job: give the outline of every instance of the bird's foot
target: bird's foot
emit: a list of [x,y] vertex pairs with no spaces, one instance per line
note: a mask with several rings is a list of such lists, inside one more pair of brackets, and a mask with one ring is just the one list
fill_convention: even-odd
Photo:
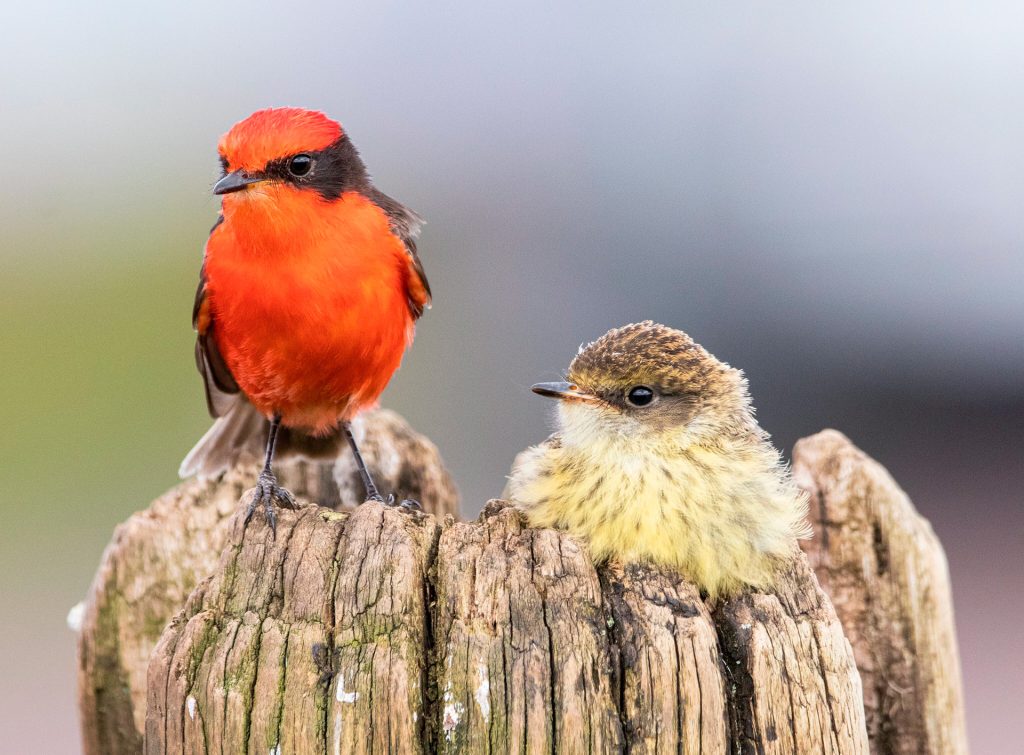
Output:
[[297,508],[294,497],[289,491],[278,484],[276,477],[273,473],[265,470],[260,474],[246,513],[244,523],[248,524],[258,506],[262,504],[267,521],[272,531],[273,535],[276,539],[276,514],[274,510],[274,504],[275,498],[282,508],[293,509]]
[[406,498],[399,502],[398,507],[406,511],[422,511],[422,507],[420,503],[414,499]]
[[380,493],[374,492],[366,499],[380,503],[388,507],[396,507],[406,511],[422,511],[422,507],[419,502],[412,499],[407,498],[397,502],[394,493],[389,494],[386,500]]

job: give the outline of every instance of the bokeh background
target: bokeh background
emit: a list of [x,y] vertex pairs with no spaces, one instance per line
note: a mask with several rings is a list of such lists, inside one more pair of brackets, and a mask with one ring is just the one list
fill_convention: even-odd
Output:
[[0,12],[0,259],[3,273],[0,468],[0,714],[5,752],[76,753],[74,641],[64,615],[83,596],[114,525],[175,483],[177,462],[209,424],[192,357],[191,304],[203,243],[215,214],[216,140],[233,122],[262,106],[292,104],[320,108],[344,121],[381,187],[428,218],[420,249],[437,298],[385,400],[439,444],[464,493],[466,516],[500,492],[513,454],[547,434],[547,407],[527,386],[559,375],[579,345],[622,323],[649,317],[685,329],[716,355],[747,371],[762,423],[788,453],[798,436],[837,426],[890,469],[945,541],[951,566],[967,691],[968,727],[975,752],[1003,752],[1024,700],[1023,620],[1024,472],[1024,12],[1014,3],[640,3],[291,3],[286,11],[255,2],[4,4]]

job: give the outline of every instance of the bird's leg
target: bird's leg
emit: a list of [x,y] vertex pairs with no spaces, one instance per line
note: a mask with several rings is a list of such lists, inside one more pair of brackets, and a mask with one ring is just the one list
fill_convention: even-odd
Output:
[[[343,421],[341,424],[351,449],[366,492],[366,500],[373,500],[389,506],[396,506],[394,494],[389,494],[387,500],[380,494],[368,470],[362,457],[348,421]],[[405,509],[420,510],[421,506],[418,502],[412,499],[403,499],[398,505]]]
[[393,496],[387,501],[381,496],[362,458],[355,439],[349,422],[345,421],[341,423],[351,449],[366,492],[366,500],[374,500],[382,503],[393,504]]
[[268,523],[276,538],[276,516],[273,506],[274,498],[278,500],[281,506],[292,509],[296,507],[295,500],[291,493],[279,485],[272,469],[272,465],[276,444],[277,436],[281,421],[280,415],[275,415],[270,423],[264,466],[258,478],[257,484],[246,514],[245,523],[249,522],[257,506],[262,502]]

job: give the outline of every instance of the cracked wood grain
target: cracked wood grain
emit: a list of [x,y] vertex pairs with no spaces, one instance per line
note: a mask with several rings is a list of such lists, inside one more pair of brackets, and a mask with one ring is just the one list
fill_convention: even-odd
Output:
[[[306,504],[298,512],[282,512],[276,541],[259,517],[243,528],[238,516],[222,515],[223,533],[205,579],[199,581],[160,636],[149,664],[142,740],[147,753],[608,753],[867,753],[868,743],[860,677],[836,611],[799,551],[776,589],[712,604],[680,576],[639,565],[593,567],[584,544],[563,532],[529,529],[505,502],[488,503],[477,522],[457,522],[450,516],[406,513],[368,503],[345,515]],[[126,746],[102,750],[113,755],[141,750]],[[156,541],[169,536],[155,527],[146,536]]]
[[217,568],[195,591],[161,638],[149,665],[145,752],[454,753],[735,752],[864,753],[867,749],[859,682],[852,654],[828,601],[800,552],[776,592],[748,594],[711,609],[685,579],[641,566],[594,568],[581,542],[560,531],[527,529],[519,513],[503,502],[491,502],[476,523],[463,523],[366,504],[345,515],[307,505],[297,512],[282,512],[276,541],[261,520],[244,527],[237,513]]
[[793,559],[785,576],[771,593],[751,592],[720,604],[713,615],[719,633],[729,694],[732,744],[735,753],[785,754],[790,753],[868,753],[861,687],[851,648],[827,596],[821,590],[805,558]]
[[214,575],[197,587],[184,611],[171,621],[149,663],[145,753],[186,752],[314,753],[323,752],[425,752],[414,719],[427,666],[424,654],[427,607],[421,587],[438,529],[434,518],[367,503],[348,516],[311,505],[281,514],[276,540],[262,523],[244,526],[241,512],[233,516],[230,537]]
[[606,611],[618,660],[619,707],[626,742],[631,753],[674,753],[727,752],[726,686],[722,674],[717,635],[711,614],[696,588],[678,575],[657,571],[638,564],[626,567],[610,566],[602,571]]
[[337,578],[333,594],[333,674],[327,719],[326,752],[425,753],[423,736],[422,703],[427,682],[429,607],[425,586],[441,529],[434,518],[365,504],[349,516],[337,558]]
[[[79,705],[84,753],[91,755],[140,752],[146,715],[146,671],[148,659],[164,627],[181,608],[197,583],[215,570],[229,531],[231,518],[244,491],[253,484],[259,469],[258,459],[242,463],[217,481],[185,481],[119,526],[105,552],[86,602],[78,648]],[[380,410],[362,415],[355,430],[364,438],[363,452],[383,489],[420,500],[426,510],[442,515],[457,512],[457,493],[436,448],[392,411]],[[276,465],[283,483],[298,495],[340,510],[350,509],[360,502],[361,486],[354,463],[347,453],[336,461],[311,463],[289,460]],[[240,638],[243,648],[261,639],[256,628],[243,630]]]
[[486,507],[479,523],[452,524],[441,534],[436,567],[436,685],[440,698],[436,717],[438,752],[497,753],[613,752],[621,749],[621,731],[611,681],[611,654],[598,577],[584,549],[573,539],[552,530],[527,530],[517,512],[496,502]]
[[967,750],[961,680],[948,567],[938,538],[888,472],[837,431],[827,430],[799,441],[794,450],[794,478],[811,496],[810,517],[816,536],[803,544],[823,586],[829,592],[853,649],[863,682],[865,711],[872,752],[881,755],[963,755]]

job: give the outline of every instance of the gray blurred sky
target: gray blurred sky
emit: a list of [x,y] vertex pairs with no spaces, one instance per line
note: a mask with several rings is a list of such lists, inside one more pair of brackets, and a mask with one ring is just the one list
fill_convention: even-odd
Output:
[[[437,298],[385,400],[435,439],[451,463],[471,513],[500,489],[514,453],[546,434],[546,406],[526,388],[563,370],[578,344],[628,321],[651,317],[686,330],[718,356],[747,370],[764,425],[784,444],[825,425],[837,425],[893,469],[943,536],[970,544],[950,555],[959,601],[998,616],[990,634],[967,627],[975,652],[965,647],[973,741],[987,742],[995,720],[1023,702],[1020,680],[991,692],[983,645],[1024,617],[968,593],[1001,577],[1008,557],[1020,586],[1021,504],[1019,465],[1024,398],[1024,7],[1014,3],[691,4],[687,3],[290,3],[287,11],[260,3],[188,1],[156,7],[140,3],[8,3],[0,11],[0,224],[2,265],[29,280],[93,281],[170,253],[198,262],[216,204],[207,192],[217,170],[215,139],[233,122],[262,106],[290,104],[321,108],[344,122],[382,188],[428,218],[420,250]],[[956,499],[945,479],[976,482],[957,490],[978,500]],[[191,299],[181,301],[183,340],[187,329]],[[181,372],[192,370],[188,349],[182,349]]]
[[[68,225],[97,217],[108,232],[146,233],[130,225],[133,214],[215,207],[197,180],[213,174],[212,142],[227,125],[259,106],[290,103],[321,107],[344,121],[382,185],[429,217],[423,255],[438,282],[438,312],[421,329],[498,340],[492,323],[464,316],[489,303],[493,317],[552,345],[540,363],[562,366],[566,344],[598,335],[603,327],[644,315],[661,316],[729,349],[724,333],[755,327],[767,343],[776,329],[814,341],[824,331],[853,350],[879,354],[928,388],[941,390],[950,377],[969,378],[978,390],[1005,390],[1024,365],[1024,307],[1019,200],[1024,196],[1024,103],[1021,11],[977,2],[958,12],[923,4],[830,7],[803,3],[691,7],[673,2],[644,11],[586,3],[518,4],[504,10],[485,4],[296,4],[287,14],[250,3],[178,3],[172,14],[137,5],[100,3],[5,8],[0,17],[4,82],[2,221],[27,243],[3,246],[4,257],[49,255],[56,264],[76,251],[51,240]],[[818,356],[845,367],[843,349]],[[523,361],[534,358],[504,344],[500,350]]]

